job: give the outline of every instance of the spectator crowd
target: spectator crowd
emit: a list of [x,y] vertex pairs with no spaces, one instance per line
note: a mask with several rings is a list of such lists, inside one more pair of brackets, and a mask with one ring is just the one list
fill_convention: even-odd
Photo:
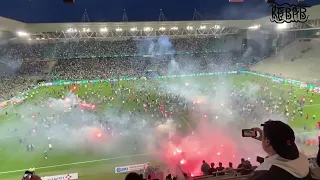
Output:
[[29,88],[36,83],[36,80],[45,79],[49,81],[66,80],[99,79],[125,77],[133,77],[191,73],[200,73],[218,71],[224,71],[242,67],[242,63],[240,60],[241,52],[228,48],[224,40],[212,38],[179,38],[170,40],[161,38],[153,40],[140,40],[104,41],[99,40],[61,41],[51,41],[31,43],[9,43],[0,45],[0,100],[6,100],[15,95],[14,92]]

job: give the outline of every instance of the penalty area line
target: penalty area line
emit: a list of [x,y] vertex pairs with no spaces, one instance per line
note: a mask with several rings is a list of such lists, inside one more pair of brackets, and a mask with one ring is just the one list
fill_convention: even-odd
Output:
[[[141,156],[150,155],[150,153],[142,153],[144,154],[139,154],[124,156],[115,157],[111,158],[100,159],[87,161],[77,162],[73,163],[69,163],[57,165],[48,166],[38,167],[34,168],[37,170],[38,169],[45,169],[59,167],[67,166],[72,165],[84,164],[96,162],[106,161],[118,159],[122,159],[126,158],[137,157]],[[0,176],[2,174],[7,174],[17,172],[22,172],[27,170],[28,168],[25,169],[15,170],[10,171],[0,172]]]

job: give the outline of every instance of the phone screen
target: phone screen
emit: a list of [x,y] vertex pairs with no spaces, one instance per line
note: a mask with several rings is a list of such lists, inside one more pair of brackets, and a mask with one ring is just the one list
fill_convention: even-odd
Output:
[[243,129],[242,132],[242,136],[245,137],[256,137],[257,136],[257,132],[255,130],[251,129]]

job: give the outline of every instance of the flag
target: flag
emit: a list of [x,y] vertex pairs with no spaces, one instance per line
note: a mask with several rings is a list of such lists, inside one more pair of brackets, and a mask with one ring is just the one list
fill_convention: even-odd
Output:
[[63,0],[65,4],[74,4],[75,2],[75,0]]
[[268,3],[275,3],[275,0],[264,0]]

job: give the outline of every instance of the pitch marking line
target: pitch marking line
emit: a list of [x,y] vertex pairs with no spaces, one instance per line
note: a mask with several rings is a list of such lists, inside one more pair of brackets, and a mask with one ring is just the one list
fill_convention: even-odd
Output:
[[193,131],[193,129],[186,120],[185,118],[181,117],[190,129]]
[[320,106],[320,104],[310,104],[308,105],[309,104],[302,106],[302,108],[305,107],[311,107],[316,106]]
[[1,137],[0,138],[0,139],[4,139],[16,137],[20,137],[18,136],[3,136]]
[[18,116],[14,115],[12,115],[12,116],[6,119],[2,120],[3,121],[8,121]]
[[[56,165],[40,167],[35,168],[37,169],[47,169],[49,168],[60,167],[72,165],[84,164],[96,162],[106,161],[118,159],[122,159],[126,158],[137,157],[141,156],[150,155],[150,153],[145,153],[141,154],[131,155],[126,156],[122,156],[110,158],[100,159],[88,161],[84,161],[80,162],[71,163]],[[2,174],[7,174],[17,172],[22,172],[27,170],[28,168],[24,169],[10,171],[0,172],[0,176]]]

